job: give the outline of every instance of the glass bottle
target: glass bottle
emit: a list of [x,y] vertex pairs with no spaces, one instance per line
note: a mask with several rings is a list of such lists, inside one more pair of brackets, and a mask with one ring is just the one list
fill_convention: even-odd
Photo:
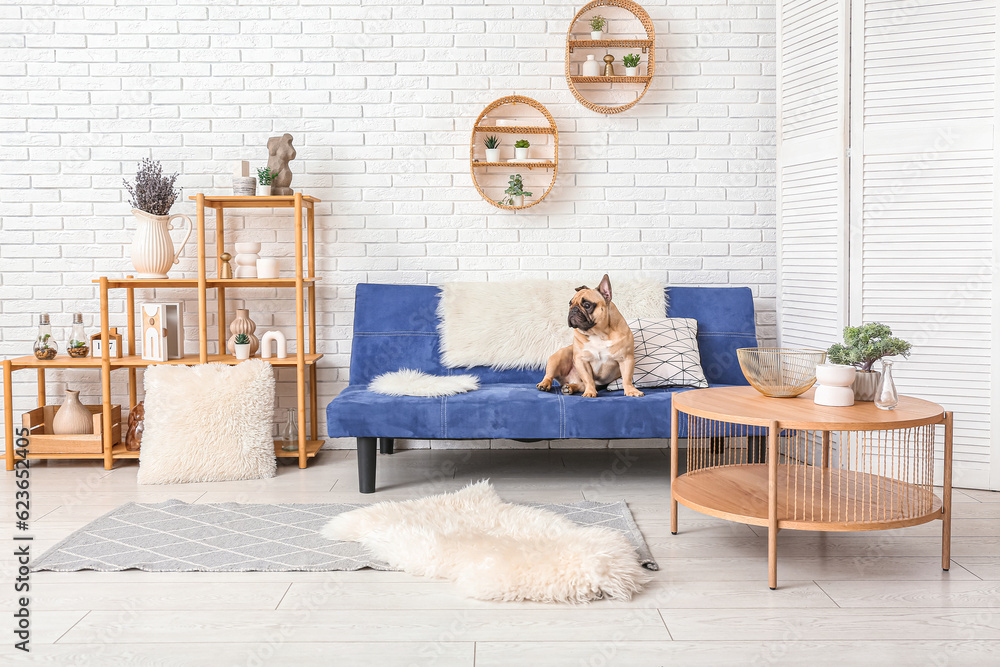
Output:
[[89,339],[86,335],[83,326],[83,320],[82,313],[75,313],[73,316],[73,323],[70,335],[67,342],[67,352],[71,358],[82,358],[87,356],[89,352]]
[[286,409],[286,421],[281,430],[279,439],[282,441],[282,451],[298,451],[297,409],[292,408]]
[[892,410],[897,406],[899,401],[897,392],[892,375],[892,370],[893,362],[888,360],[882,360],[882,373],[874,401],[877,408],[885,410]]
[[39,322],[38,333],[33,348],[36,358],[40,360],[50,360],[55,358],[58,352],[58,347],[51,334],[50,318],[48,313],[41,313],[39,316]]

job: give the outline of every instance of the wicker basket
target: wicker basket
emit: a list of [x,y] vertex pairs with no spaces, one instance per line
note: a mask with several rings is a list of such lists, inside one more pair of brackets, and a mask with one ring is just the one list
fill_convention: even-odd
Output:
[[740,366],[745,377],[754,388],[765,396],[786,398],[798,396],[810,388],[816,382],[816,366],[825,362],[827,353],[821,350],[786,348],[755,348],[738,348],[737,353]]

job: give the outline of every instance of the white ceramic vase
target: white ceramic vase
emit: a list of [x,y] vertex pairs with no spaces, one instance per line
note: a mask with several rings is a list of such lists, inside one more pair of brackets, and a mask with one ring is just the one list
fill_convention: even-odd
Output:
[[277,258],[259,258],[256,263],[258,279],[275,279],[279,278],[279,266]]
[[[137,223],[137,230],[131,246],[131,260],[139,278],[168,278],[167,274],[172,265],[179,263],[179,257],[192,232],[192,222],[188,216],[182,214],[166,215],[153,215],[137,209],[131,209]],[[175,253],[173,242],[168,232],[174,229],[170,221],[176,218],[183,218],[187,223],[187,232]]]
[[237,254],[233,261],[236,263],[235,278],[241,279],[257,277],[257,260],[260,259],[258,254],[262,245],[258,242],[242,242],[234,245]]
[[515,160],[527,160],[528,156],[529,148],[527,147],[523,148],[519,148],[515,147]]
[[602,39],[603,33],[603,31],[591,31],[591,38],[594,40],[598,40]]
[[632,76],[630,77],[638,76],[638,67],[627,67],[626,66],[625,71],[626,76]]
[[93,414],[79,401],[79,391],[66,390],[66,397],[62,405],[56,413],[50,428],[52,434],[61,435],[93,434]]
[[581,75],[587,77],[601,76],[602,72],[601,64],[597,62],[594,55],[587,55],[586,61],[583,62],[581,66]]
[[494,149],[485,149],[486,159],[487,162],[500,162],[500,151],[499,147]]
[[520,207],[524,205],[524,195],[519,195],[517,196],[512,196],[512,205],[516,207]]
[[850,406],[854,404],[854,392],[852,388],[857,370],[854,366],[830,364],[817,365],[816,370],[817,386],[814,395],[814,403],[825,406],[840,407]]
[[257,185],[257,196],[271,196],[271,185]]

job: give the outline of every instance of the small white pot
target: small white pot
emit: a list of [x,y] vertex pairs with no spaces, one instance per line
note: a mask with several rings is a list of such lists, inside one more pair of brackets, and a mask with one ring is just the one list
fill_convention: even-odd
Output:
[[499,147],[494,149],[485,149],[486,159],[487,162],[500,162],[500,151]]
[[529,148],[515,148],[515,160],[527,160],[528,156]]
[[271,196],[271,185],[257,185],[257,196]]
[[603,31],[591,31],[591,38],[594,40],[598,40],[602,39]]
[[251,350],[251,343],[247,343],[245,344],[234,344],[235,352],[235,356],[237,360],[247,360],[250,358]]
[[626,67],[625,70],[626,76],[638,76],[638,67]]
[[257,278],[262,279],[275,279],[279,278],[279,266],[277,258],[261,258],[256,261],[257,274]]
[[524,205],[524,198],[523,194],[518,196],[513,196],[512,199],[513,203],[511,204],[516,207],[520,207]]
[[844,407],[853,405],[855,398],[852,386],[854,382],[857,370],[854,366],[830,364],[821,364],[816,366],[816,375],[818,384],[814,396],[814,403],[825,406]]

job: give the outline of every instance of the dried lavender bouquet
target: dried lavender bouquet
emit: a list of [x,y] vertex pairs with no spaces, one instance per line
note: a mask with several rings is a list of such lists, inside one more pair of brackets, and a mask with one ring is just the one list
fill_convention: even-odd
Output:
[[143,211],[152,215],[168,215],[175,200],[181,193],[173,188],[178,173],[167,176],[163,176],[161,163],[145,157],[140,164],[133,184],[123,179],[124,185],[130,196],[129,202],[133,208]]

